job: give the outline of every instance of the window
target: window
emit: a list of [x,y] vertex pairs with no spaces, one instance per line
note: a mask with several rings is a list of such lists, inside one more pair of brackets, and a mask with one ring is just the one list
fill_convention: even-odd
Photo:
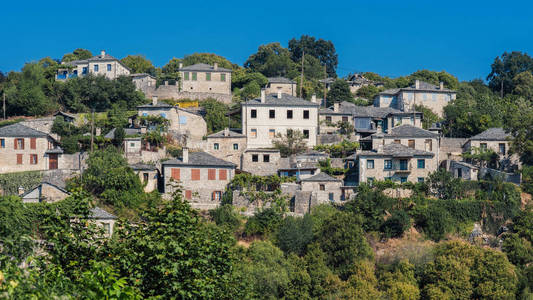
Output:
[[293,110],[287,110],[287,119],[292,119],[293,117]]
[[30,164],[35,165],[38,163],[38,159],[36,154],[30,154]]
[[251,114],[251,118],[257,118],[257,111],[256,109],[252,109],[250,112]]
[[180,169],[178,168],[172,168],[171,171],[171,178],[175,180],[180,180]]
[[437,101],[437,95],[435,94],[432,95],[432,100],[435,101]]
[[423,183],[424,182],[424,178],[422,177],[418,177],[417,180],[419,183]]
[[110,223],[102,223],[104,232],[108,235],[111,234]]
[[219,180],[227,180],[227,170],[221,169],[219,171]]
[[192,81],[196,81],[197,79],[197,73],[196,72],[192,72]]
[[275,110],[269,110],[269,117],[270,119],[274,119],[275,117]]
[[187,124],[187,116],[180,116],[179,119],[179,124]]
[[226,74],[221,73],[220,78],[222,82],[225,82],[226,80]]
[[387,170],[391,170],[392,168],[392,160],[385,160],[384,163],[384,169]]
[[213,148],[215,150],[219,150],[219,143],[214,143]]
[[400,183],[404,183],[407,182],[407,177],[401,177],[400,179]]
[[216,169],[208,169],[208,180],[216,180]]
[[148,182],[149,178],[149,173],[143,173],[143,183],[144,183]]
[[326,117],[326,122],[329,123],[333,122],[332,121],[332,118],[329,116]]
[[374,160],[367,160],[367,169],[374,169]]
[[233,146],[233,150],[238,150],[239,149],[239,145],[236,143],[234,143]]
[[0,139],[0,148],[5,148],[5,139]]
[[303,130],[303,134],[305,139],[309,139],[309,134],[310,136],[309,131],[310,130]]
[[303,118],[305,119],[309,119],[309,110],[304,110],[303,113]]
[[220,191],[214,191],[212,195],[212,200],[215,201],[219,201],[221,200],[222,192]]
[[94,68],[94,72],[98,72],[99,70],[99,65],[94,65],[94,66],[93,70]]
[[482,151],[486,151],[487,149],[487,144],[485,143],[480,143],[480,148]]
[[499,154],[504,155],[506,154],[506,147],[505,143],[499,143]]
[[200,180],[200,169],[191,169],[191,180],[196,181]]
[[258,162],[258,155],[257,154],[253,154],[252,157],[252,162]]
[[133,143],[132,141],[130,144],[130,147],[134,147],[135,145],[134,141]]
[[408,140],[408,147],[414,149],[415,149],[415,140]]
[[268,154],[264,154],[266,155],[263,155],[263,162],[270,162],[270,156]]
[[373,177],[368,177],[367,180],[368,183],[371,184],[375,181],[375,178]]
[[274,138],[275,136],[275,129],[269,129],[269,138]]
[[189,72],[184,72],[184,80],[189,80]]
[[24,139],[15,139],[14,148],[15,149],[19,149],[23,150],[24,148]]
[[458,178],[462,178],[462,170],[463,169],[459,168],[457,170],[457,176]]
[[186,190],[185,193],[185,197],[187,200],[191,200],[192,198],[192,191],[190,190]]
[[432,140],[430,139],[426,139],[425,141],[426,151],[432,151]]
[[107,69],[108,73],[110,71],[112,71],[112,65],[111,64],[107,64]]
[[425,169],[425,159],[418,159],[417,161],[417,165],[418,169]]
[[320,184],[319,186],[319,190],[324,191],[325,191],[325,184]]
[[395,142],[393,143],[397,144],[401,144],[401,140],[397,139],[393,141]]
[[251,129],[251,134],[249,135],[253,138],[257,138],[257,129]]
[[330,193],[329,192],[328,197],[330,201],[334,201],[334,193]]
[[83,75],[87,74],[88,68],[87,67],[83,67],[82,69],[82,73]]
[[401,159],[400,162],[400,170],[408,170],[408,160],[406,159]]
[[342,118],[342,122],[348,122],[348,117],[344,116]]
[[166,118],[166,113],[160,113],[160,116],[164,118]]
[[207,72],[209,73],[206,73],[206,81],[211,81],[211,73]]
[[22,158],[23,160],[23,155],[21,154],[17,154],[17,165],[22,165],[23,163]]

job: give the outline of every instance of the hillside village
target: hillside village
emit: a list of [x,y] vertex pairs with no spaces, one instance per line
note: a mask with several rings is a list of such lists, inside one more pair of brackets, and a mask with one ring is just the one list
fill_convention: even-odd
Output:
[[[369,72],[354,72],[342,78],[336,74],[337,56],[332,42],[305,36],[290,41],[288,50],[277,43],[263,45],[241,67],[215,54],[197,53],[180,59],[174,58],[162,68],[155,68],[147,58],[135,54],[118,60],[109,48],[95,54],[80,48],[58,60],[47,58],[25,65],[21,72],[0,73],[4,120],[0,122],[0,191],[4,207],[19,207],[22,218],[2,227],[9,236],[31,236],[37,250],[51,253],[58,265],[77,264],[86,259],[97,265],[95,253],[113,255],[131,247],[144,251],[143,239],[152,244],[164,236],[147,236],[159,224],[181,224],[168,237],[195,231],[197,219],[179,219],[170,212],[176,210],[205,219],[225,230],[201,229],[202,242],[192,241],[190,247],[196,247],[218,234],[233,236],[243,248],[241,255],[251,265],[235,267],[238,274],[224,280],[224,287],[203,288],[190,282],[166,291],[158,281],[163,276],[137,257],[125,262],[110,261],[116,276],[127,278],[132,265],[143,266],[135,274],[145,282],[126,279],[132,295],[178,297],[177,291],[194,291],[184,298],[216,298],[233,288],[234,299],[249,295],[265,298],[456,299],[513,299],[517,295],[532,295],[531,196],[533,189],[531,101],[533,81],[513,80],[514,90],[497,83],[510,76],[533,76],[533,58],[517,52],[502,54],[502,64],[511,55],[528,57],[531,67],[520,74],[490,73],[488,86],[483,81],[459,82],[451,73],[422,70],[395,79]],[[408,246],[423,252],[436,246],[443,259],[463,251],[495,256],[499,267],[488,264],[484,279],[471,279],[468,288],[456,291],[454,285],[440,286],[439,269],[454,268],[439,259],[416,266]],[[64,249],[71,257],[61,256],[60,241],[45,231],[54,223],[51,211],[72,225],[61,233],[84,236],[99,231],[105,238],[94,242],[96,247],[71,244]],[[273,278],[246,269],[266,267],[247,250],[277,257],[274,273],[284,270],[287,284],[269,282],[270,288],[244,284]],[[215,268],[216,278],[229,272],[229,253],[217,259],[210,257],[206,265],[191,257],[202,275]],[[162,265],[175,282],[183,282],[199,274],[179,275],[193,266],[173,270],[162,261],[152,261]],[[290,266],[304,266],[307,283],[299,282]],[[216,249],[200,250],[219,254],[235,246],[226,240]],[[317,276],[309,267],[314,259],[327,271]],[[13,260],[26,257],[14,249],[6,255]],[[481,285],[499,278],[498,285],[484,290]],[[326,44],[327,55],[317,55],[319,46]],[[62,274],[69,278],[85,278],[86,274]],[[291,285],[306,286],[306,291],[291,290]],[[165,252],[179,260],[176,248]],[[95,226],[81,227],[83,218]],[[2,218],[10,218],[12,211],[2,212]],[[344,249],[356,256],[342,257]],[[307,46],[303,55],[294,51]],[[457,259],[461,268],[468,263]]]

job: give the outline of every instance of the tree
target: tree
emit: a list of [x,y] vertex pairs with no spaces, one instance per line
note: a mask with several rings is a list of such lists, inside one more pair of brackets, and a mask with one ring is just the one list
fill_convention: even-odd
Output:
[[430,109],[427,107],[423,105],[415,105],[415,110],[419,112],[422,112],[423,116],[423,120],[422,124],[424,129],[428,129],[435,123],[439,122],[442,119]]
[[510,111],[507,115],[505,128],[510,132],[512,137],[511,150],[512,153],[517,153],[524,164],[533,165],[533,105],[528,101],[522,99],[511,105],[510,106]]
[[253,99],[260,96],[260,93],[261,89],[257,82],[255,81],[251,81],[251,82],[245,85],[241,92],[241,96],[244,100],[248,100]]
[[253,72],[248,69],[243,68],[235,69],[232,75],[232,88],[242,88],[251,83],[254,82],[260,87],[264,87],[268,83],[268,79],[262,74],[258,72]]
[[426,70],[419,70],[409,75],[410,83],[414,85],[414,81],[418,79],[418,80],[427,82],[438,86],[442,81],[446,88],[454,90],[458,88],[459,82],[457,78],[450,74],[444,71],[438,72]]
[[381,91],[381,89],[371,84],[372,85],[363,86],[357,90],[356,95],[364,98],[370,100],[370,103],[373,103],[371,102]]
[[441,199],[457,199],[461,197],[463,193],[463,191],[461,183],[461,179],[452,177],[454,176],[451,173],[443,169],[439,169],[429,175],[428,180],[428,184],[430,188],[430,192],[438,198]]
[[70,62],[76,60],[84,60],[92,57],[93,56],[91,52],[88,50],[80,48],[76,48],[72,53],[68,53],[64,55],[61,61],[64,62]]
[[515,88],[515,84],[513,82],[513,78],[524,71],[533,72],[533,59],[528,54],[517,51],[510,52],[512,53],[505,52],[500,56],[496,57],[491,67],[491,73],[486,77],[489,82],[489,86],[493,91],[498,93],[502,96],[512,93]]
[[131,73],[143,73],[154,74],[155,70],[155,68],[151,62],[144,57],[146,56],[140,55],[129,55],[120,60],[123,64],[131,70]]
[[533,100],[533,75],[531,71],[527,71],[520,73],[515,76],[512,81],[514,86],[513,93],[514,94],[521,96],[528,100]]
[[229,111],[228,106],[214,99],[208,99],[200,102],[200,106],[204,108],[206,113],[204,118],[206,119],[208,133],[211,133],[219,131],[229,126],[229,120],[226,114]]
[[301,131],[297,130],[288,129],[285,135],[281,133],[277,133],[272,143],[273,143],[274,147],[278,149],[283,157],[286,157],[303,152],[307,147],[305,137]]
[[233,65],[230,61],[223,57],[215,54],[209,53],[196,53],[189,55],[185,56],[182,61],[183,62],[183,66],[187,66],[195,64],[202,63],[212,65],[214,65],[215,62],[218,63],[219,67],[230,69],[232,69]]
[[162,72],[168,74],[177,74],[179,71],[179,64],[183,61],[180,59],[176,58],[172,58],[167,64],[162,67]]
[[380,230],[386,238],[394,238],[401,237],[406,230],[411,226],[410,217],[405,211],[401,210],[397,210],[380,226]]
[[290,51],[282,47],[278,42],[259,46],[257,53],[251,55],[244,64],[245,68],[249,69],[253,72],[259,72],[268,77],[279,77],[295,78],[298,74],[298,64],[292,61]]
[[336,70],[338,63],[338,56],[332,42],[321,39],[316,40],[314,36],[302,35],[298,40],[294,38],[289,41],[288,46],[293,61],[297,62],[301,60],[302,54],[304,51],[306,56],[308,55],[317,58],[321,65],[325,65],[328,76],[333,78],[337,77]]
[[313,219],[308,213],[302,218],[298,218],[289,216],[284,219],[276,235],[276,244],[286,253],[294,253],[300,256],[304,254],[308,244],[313,240]]
[[330,89],[327,94],[327,106],[333,105],[334,102],[341,102],[345,101],[352,102],[354,101],[353,95],[351,94],[349,86],[347,82],[341,79],[337,79],[336,81],[332,83]]
[[419,299],[420,293],[415,276],[415,267],[405,259],[403,259],[390,266],[390,270],[387,271],[379,277],[380,286],[386,295],[388,299],[400,300],[405,299]]

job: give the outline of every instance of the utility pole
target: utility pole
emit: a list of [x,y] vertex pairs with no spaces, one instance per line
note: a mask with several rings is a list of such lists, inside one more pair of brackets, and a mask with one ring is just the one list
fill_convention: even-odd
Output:
[[300,91],[300,98],[303,98],[303,89],[304,71],[304,58],[305,54],[304,50],[302,50],[302,54],[301,69],[301,74]]
[[93,152],[94,148],[94,120],[95,112],[93,107],[92,112],[91,129],[91,153]]
[[323,104],[326,109],[327,105],[327,101],[326,99],[327,91],[327,72],[326,65],[324,65],[324,70],[325,74],[324,81],[324,91],[323,102],[324,102]]
[[503,97],[503,90],[504,86],[503,77],[501,79],[501,84],[500,95],[502,99]]
[[5,95],[6,97],[5,92],[6,91],[3,91],[3,119],[6,120],[6,104],[5,100],[6,102]]

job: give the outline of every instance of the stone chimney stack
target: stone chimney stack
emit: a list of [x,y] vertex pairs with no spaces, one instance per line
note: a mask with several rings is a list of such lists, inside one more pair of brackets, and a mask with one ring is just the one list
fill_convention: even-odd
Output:
[[95,134],[96,136],[100,136],[101,134],[101,128],[100,127],[96,127],[95,130]]
[[152,105],[155,106],[158,104],[158,96],[154,95],[152,97]]
[[417,80],[415,80],[415,89],[419,89],[420,87],[420,82],[417,78]]
[[101,58],[104,58],[106,53],[105,54],[105,50],[101,50],[101,55],[100,53]]
[[182,150],[182,162],[184,163],[188,163],[189,161],[189,149],[185,147]]
[[265,103],[266,101],[266,91],[263,87],[263,89],[261,89],[261,103]]
[[147,127],[146,126],[142,126],[140,129],[141,134],[143,134],[147,133]]
[[227,126],[224,130],[224,136],[229,136],[229,129]]
[[25,193],[24,187],[20,186],[19,185],[18,191],[18,195],[21,195]]
[[440,87],[439,85],[440,90],[443,90],[444,88],[444,83],[442,82],[439,83]]
[[183,68],[183,64],[181,61],[179,64],[179,69],[182,69]]
[[312,94],[311,101],[313,103],[317,103],[317,101],[316,94]]
[[339,104],[338,102],[334,102],[333,109],[334,112],[339,112]]
[[219,63],[215,62],[213,68],[215,71],[218,70],[218,64]]
[[282,97],[281,87],[278,87],[277,96],[278,99],[281,99]]

